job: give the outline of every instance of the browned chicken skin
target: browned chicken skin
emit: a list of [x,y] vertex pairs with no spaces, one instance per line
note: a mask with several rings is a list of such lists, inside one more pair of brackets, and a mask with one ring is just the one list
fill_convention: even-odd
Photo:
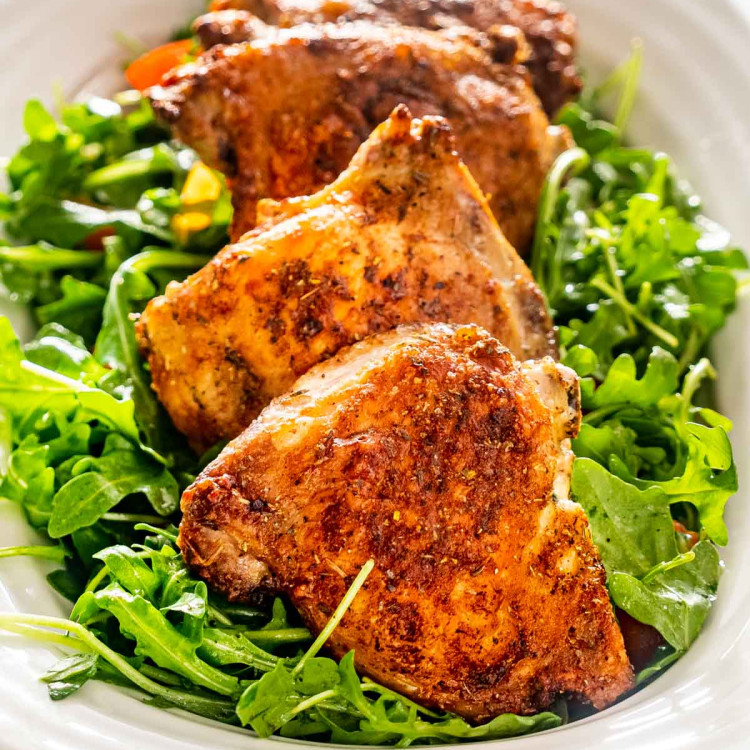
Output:
[[253,424],[224,450],[183,495],[179,543],[188,564],[217,590],[240,602],[260,591],[286,593],[314,633],[320,631],[367,559],[377,565],[327,645],[337,658],[353,649],[358,670],[418,701],[480,722],[506,711],[527,714],[546,708],[558,693],[574,694],[602,709],[633,685],[633,676],[605,586],[605,574],[581,507],[567,499],[570,462],[569,437],[577,433],[580,417],[578,382],[573,372],[548,359],[522,364],[481,328],[435,325],[401,328],[366,339],[316,367],[297,381],[290,393],[273,401]]
[[[257,200],[268,197],[276,199],[309,194],[331,182],[345,168],[358,147],[397,104],[405,103],[416,116],[443,115],[450,121],[460,153],[482,189],[489,194],[490,205],[510,243],[522,250],[531,240],[541,186],[555,157],[568,143],[567,131],[551,126],[518,65],[494,63],[488,51],[465,35],[394,26],[385,28],[364,22],[338,25],[302,26],[265,36],[247,44],[213,48],[194,63],[177,69],[149,93],[157,115],[171,123],[177,136],[197,150],[205,162],[227,173],[235,207],[234,240],[255,225]],[[493,43],[505,48],[514,41],[500,33]]]
[[225,248],[206,267],[180,284],[170,284],[164,296],[151,300],[137,325],[138,340],[151,368],[154,387],[176,425],[200,451],[220,439],[237,436],[272,398],[285,392],[308,368],[365,336],[408,322],[431,321],[482,324],[524,360],[556,353],[552,325],[543,299],[526,266],[502,235],[479,188],[456,153],[448,125],[440,117],[414,121],[402,106],[370,136],[340,178],[317,194],[280,203],[265,201],[260,205],[260,226],[240,243]]
[[289,27],[308,22],[317,23],[365,20],[379,24],[392,23],[436,29],[465,25],[484,32],[497,25],[513,25],[523,32],[530,45],[530,55],[525,64],[531,75],[536,91],[549,114],[554,114],[560,106],[576,96],[582,87],[576,68],[577,26],[575,19],[560,3],[548,0],[217,0],[211,5],[217,12],[199,18],[195,27],[204,45],[230,44],[255,38],[259,32],[254,17],[276,26]]

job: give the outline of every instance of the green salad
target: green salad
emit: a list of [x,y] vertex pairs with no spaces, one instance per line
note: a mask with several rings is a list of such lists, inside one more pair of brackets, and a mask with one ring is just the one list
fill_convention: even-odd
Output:
[[[185,278],[225,244],[232,210],[227,190],[217,174],[208,175],[218,186],[210,201],[193,200],[191,180],[207,177],[194,152],[171,140],[140,96],[130,93],[62,106],[59,121],[36,100],[23,113],[27,141],[7,165],[8,193],[0,196],[0,215],[7,240],[0,241],[0,284],[5,295],[30,307],[39,330],[30,342],[20,342],[7,319],[0,319],[0,498],[16,504],[40,537],[37,545],[0,549],[0,557],[31,555],[59,564],[46,579],[71,605],[68,619],[13,613],[0,615],[0,629],[57,645],[68,654],[43,677],[53,701],[72,695],[92,678],[136,689],[146,702],[252,728],[256,733],[343,743],[407,745],[515,736],[561,725],[580,711],[560,700],[551,711],[528,717],[505,714],[477,727],[454,715],[434,713],[356,673],[352,652],[338,662],[319,654],[370,570],[365,566],[321,635],[314,640],[295,611],[280,597],[268,609],[228,604],[188,571],[176,546],[180,493],[221,446],[198,459],[171,425],[153,392],[135,342],[133,317],[172,280]],[[530,264],[558,324],[563,361],[580,375],[585,416],[575,447],[572,495],[585,509],[607,573],[608,590],[619,615],[650,627],[658,643],[637,675],[641,685],[684,654],[699,634],[717,593],[722,568],[718,547],[728,543],[723,507],[739,486],[728,435],[732,423],[710,406],[714,370],[707,356],[711,340],[734,307],[747,265],[743,252],[727,244],[726,233],[702,215],[700,200],[678,179],[667,155],[624,145],[623,134],[637,86],[640,50],[604,84],[558,114],[578,145],[558,158],[545,185]],[[610,99],[616,100],[612,123],[599,114]]]

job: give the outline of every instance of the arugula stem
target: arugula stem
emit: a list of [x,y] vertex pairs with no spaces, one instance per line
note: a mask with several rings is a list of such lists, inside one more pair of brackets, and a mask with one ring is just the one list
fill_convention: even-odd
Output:
[[333,689],[329,689],[310,697],[300,702],[288,712],[279,717],[279,721],[282,725],[287,723],[295,716],[335,696],[337,692]]
[[683,382],[682,392],[681,415],[683,423],[689,421],[689,412],[692,401],[696,392],[705,378],[716,379],[716,372],[708,358],[702,358],[688,370]]
[[696,328],[692,327],[688,338],[679,361],[679,370],[682,374],[694,360],[699,351],[700,343],[700,336]]
[[87,627],[101,623],[105,622],[113,616],[108,612],[103,610],[96,614],[91,617],[87,618],[86,623]]
[[639,39],[634,39],[631,44],[631,57],[627,64],[625,79],[622,91],[614,119],[614,123],[622,135],[629,121],[635,100],[639,85],[643,62],[643,42]]
[[172,170],[165,165],[160,168],[155,168],[152,159],[124,159],[96,170],[87,176],[83,184],[84,191],[95,191],[120,182],[124,180],[156,174],[168,172]]
[[11,622],[2,622],[2,616],[0,616],[0,630],[13,633],[38,642],[54,644],[58,646],[70,648],[78,651],[89,652],[89,648],[78,640],[67,635],[48,631],[44,631],[37,628],[22,624],[18,624]]
[[[67,646],[77,650],[94,652],[110,664],[135,685],[145,692],[160,697],[174,705],[190,709],[188,704],[203,705],[207,708],[215,708],[218,702],[225,706],[227,702],[203,697],[166,687],[152,680],[131,665],[126,659],[110,648],[85,627],[79,623],[61,618],[13,613],[15,614],[0,614],[0,630],[18,633],[21,629],[23,634],[38,640]],[[61,635],[42,628],[63,631],[74,634],[75,638]]]
[[74,250],[36,245],[19,247],[0,247],[0,260],[20,266],[29,271],[36,272],[47,270],[66,270],[76,268],[95,268],[101,265],[103,261],[103,253],[84,250]]
[[[616,246],[609,245],[604,248],[604,257],[611,274],[612,282],[614,287],[623,298],[625,298],[625,290],[620,276],[618,272],[618,268],[616,260]],[[624,309],[623,312],[625,316],[628,332],[630,336],[635,336],[636,330],[630,312]]]
[[274,669],[280,659],[272,654],[268,653],[245,638],[234,639],[230,633],[228,637],[226,632],[220,629],[204,628],[203,643],[199,651],[204,650],[209,661],[216,659],[223,665],[232,663],[243,664],[264,672]]
[[618,403],[614,404],[609,404],[589,412],[583,416],[583,421],[588,424],[595,423],[599,420],[628,406],[628,403]]
[[399,701],[427,716],[434,718],[442,718],[443,715],[430,709],[424,707],[418,704],[404,696],[364,676],[361,683],[361,690],[375,692],[383,696],[387,696]]
[[231,627],[233,624],[232,620],[227,616],[219,609],[207,602],[207,610],[208,616],[216,622],[225,626]]
[[262,630],[242,631],[243,635],[254,643],[269,643],[273,644],[290,643],[309,641],[312,637],[310,631],[305,628],[286,628],[288,629],[270,630]]
[[655,578],[656,576],[685,564],[691,562],[695,559],[695,553],[692,549],[688,551],[678,555],[674,558],[668,561],[664,561],[660,562],[654,566],[642,577],[641,582],[646,584]]
[[160,524],[168,525],[169,521],[163,517],[152,515],[145,515],[121,513],[106,513],[101,516],[101,520],[113,522],[140,523],[147,523],[153,526]]
[[133,37],[121,31],[115,31],[113,34],[115,41],[135,58],[139,57],[149,51],[149,47],[140,40]]
[[659,208],[663,208],[665,196],[665,186],[668,175],[668,171],[671,161],[667,155],[662,153],[657,153],[653,159],[653,173],[646,188],[646,192],[656,196],[658,199]]
[[646,329],[666,344],[672,348],[676,348],[680,345],[677,337],[656,324],[645,315],[623,295],[600,277],[596,277],[591,280],[591,285],[598,289],[618,304],[623,311],[628,313]]
[[656,663],[640,671],[636,676],[636,687],[638,687],[652,677],[665,669],[680,658],[685,652],[680,650],[676,650],[671,653],[663,657]]
[[556,205],[560,192],[562,183],[567,175],[574,176],[586,168],[590,162],[590,155],[581,148],[573,148],[565,151],[557,157],[546,178],[541,192],[533,246],[531,254],[531,266],[532,274],[546,295],[548,291],[545,281],[544,268],[546,245],[548,237],[548,228],[552,221]]
[[[176,544],[178,537],[177,533],[172,533],[164,529],[158,528],[153,526],[148,523],[139,522],[134,526],[134,530],[139,531],[146,531],[155,535],[159,535],[169,539],[172,543]],[[160,518],[160,522],[164,519]]]
[[68,554],[67,550],[61,545],[54,546],[46,545],[30,545],[26,546],[20,546],[0,548],[0,558],[6,558],[18,556],[29,556],[58,562],[62,562]]
[[622,85],[629,69],[630,61],[629,57],[618,64],[599,85],[590,92],[590,96],[593,101],[597,102]]
[[107,566],[103,565],[97,573],[97,574],[92,577],[86,586],[85,591],[87,592],[91,592],[95,591],[103,580],[108,576],[110,572]]
[[142,664],[139,669],[142,674],[161,683],[175,687],[178,687],[183,683],[179,676],[172,672],[149,664]]
[[293,677],[299,673],[309,659],[315,657],[337,626],[353,602],[357,594],[374,568],[375,564],[374,560],[370,559],[365,563],[324,628],[307,651],[292,670]]

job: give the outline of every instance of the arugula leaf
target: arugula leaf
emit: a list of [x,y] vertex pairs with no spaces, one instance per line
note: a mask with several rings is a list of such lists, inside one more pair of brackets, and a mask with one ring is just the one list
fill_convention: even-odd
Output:
[[306,661],[301,670],[296,676],[295,687],[302,695],[312,696],[327,690],[336,688],[340,682],[340,676],[338,664],[330,658],[316,657]]
[[167,454],[167,442],[173,439],[172,433],[167,428],[164,415],[146,377],[135,336],[135,330],[131,317],[133,301],[149,299],[155,294],[155,288],[146,273],[157,268],[180,270],[194,270],[207,262],[208,258],[182,253],[167,251],[150,250],[135,256],[124,262],[113,276],[104,309],[103,324],[96,343],[96,355],[98,360],[114,373],[111,379],[120,395],[134,404],[139,424],[147,443],[160,453]]
[[50,517],[55,490],[55,470],[48,465],[50,446],[40,446],[33,437],[28,437],[11,454],[5,474],[0,485],[0,496],[20,503],[30,525],[36,528],[45,528]]
[[699,511],[701,524],[710,538],[718,544],[726,545],[728,541],[728,532],[723,518],[725,505],[738,488],[738,480],[728,437],[722,427],[711,428],[689,423],[687,427],[689,434],[687,438],[688,453],[684,463],[684,471],[672,479],[664,481],[641,480],[632,476],[624,465],[615,456],[611,461],[611,468],[614,473],[639,487],[657,487],[668,496],[671,503],[689,502]]
[[694,561],[670,569],[647,580],[637,578],[622,572],[612,573],[608,578],[608,586],[613,600],[623,609],[636,619],[656,628],[670,645],[680,652],[686,651],[698,635],[712,604],[715,599],[721,572],[721,564],[715,547],[708,542],[699,542],[694,548]]
[[[681,371],[699,354],[735,306],[738,270],[747,268],[747,260],[728,244],[728,235],[698,213],[700,203],[672,173],[670,160],[664,155],[620,145],[618,133],[578,103],[565,107],[557,117],[576,135],[578,147],[560,156],[548,177],[531,266],[553,310],[556,323],[572,334],[565,346],[584,345],[592,349],[600,364],[598,371],[586,372],[603,381],[609,367],[619,353],[631,354],[640,373],[652,348],[658,344],[678,356]],[[565,184],[558,176],[572,164],[586,168]]]
[[130,594],[118,584],[112,584],[92,595],[98,607],[108,611],[116,617],[123,633],[136,639],[135,653],[152,659],[158,666],[175,671],[195,684],[222,695],[231,696],[236,692],[239,684],[236,678],[222,672],[206,663],[197,656],[195,643],[180,633],[151,603],[141,596]]
[[[582,380],[582,400],[592,411],[586,415],[578,437],[572,443],[577,456],[593,458],[620,478],[642,489],[657,487],[668,495],[672,504],[690,503],[697,509],[701,525],[713,541],[722,545],[727,543],[728,535],[723,519],[724,507],[738,485],[731,447],[726,431],[732,423],[711,410],[692,406],[692,400],[701,382],[714,373],[707,359],[702,360],[689,370],[683,382],[681,394],[676,395],[678,364],[669,353],[655,346],[650,354],[644,375],[638,379],[634,359],[629,355],[621,355],[612,366],[598,389],[592,377]],[[592,359],[579,351],[570,363],[591,367]],[[689,421],[691,415],[706,420],[706,425]]]
[[617,459],[625,466],[632,476],[638,476],[643,472],[648,473],[654,471],[653,467],[663,464],[666,459],[666,450],[659,446],[641,446],[637,442],[640,436],[634,429],[622,423],[621,419],[627,419],[628,413],[619,415],[620,419],[611,419],[596,427],[586,422],[582,423],[578,436],[572,441],[574,453],[578,456],[592,458],[602,465],[608,467]]
[[0,406],[13,415],[19,417],[42,406],[70,413],[78,407],[87,414],[102,421],[131,439],[138,441],[138,431],[134,417],[134,408],[132,402],[121,402],[99,389],[88,386],[82,380],[72,378],[37,365],[24,357],[19,343],[7,318],[0,317]]
[[64,598],[73,603],[82,595],[86,581],[82,576],[74,574],[69,568],[61,568],[50,572],[45,578],[54,591]]
[[83,457],[71,468],[71,479],[61,487],[55,496],[52,514],[47,531],[54,538],[60,538],[98,521],[102,515],[114,507],[126,497],[138,493],[144,494],[155,511],[166,517],[177,509],[179,501],[179,488],[174,478],[168,470],[139,451],[130,442],[113,433],[107,438],[101,457]]
[[586,511],[595,541],[609,576],[616,571],[627,572],[637,577],[644,576],[657,562],[670,559],[677,554],[673,523],[668,501],[664,493],[657,489],[640,490],[616,478],[598,464],[587,458],[578,458],[573,465],[572,492],[574,498]]
[[32,99],[27,102],[23,117],[23,125],[26,132],[32,140],[51,141],[57,136],[58,132],[57,124],[54,119],[47,111],[39,100]]
[[663,644],[657,649],[652,663],[640,671],[636,676],[636,685],[641,686],[653,677],[657,675],[673,663],[680,657],[681,652],[675,650],[669,646]]
[[87,343],[93,343],[101,326],[102,310],[106,294],[105,290],[96,284],[77,279],[67,274],[60,280],[60,288],[61,298],[35,308],[37,318],[42,325],[54,323],[58,324],[81,335]]
[[102,264],[102,254],[85,250],[68,250],[41,242],[34,245],[19,247],[0,247],[0,259],[5,263],[12,264],[21,270],[30,273],[45,271],[80,269],[96,269]]
[[676,650],[681,652],[687,649],[697,635],[715,597],[721,570],[718,554],[710,542],[700,542],[689,555],[679,553],[668,497],[658,488],[642,490],[619,479],[591,459],[580,458],[575,461],[572,482],[573,497],[586,511],[594,540],[599,549],[607,574],[607,584],[614,603],[637,620],[655,627]]
[[585,408],[595,409],[616,404],[625,404],[643,407],[656,405],[660,399],[675,392],[678,386],[679,365],[676,359],[668,352],[657,346],[651,351],[643,378],[638,379],[636,372],[636,362],[630,354],[622,354],[612,363],[603,381],[592,395],[586,399]]
[[107,370],[101,366],[87,349],[82,338],[74,335],[57,323],[50,323],[39,330],[34,340],[24,346],[24,354],[28,360],[44,368],[83,382],[92,387],[96,386],[97,381],[107,374]]
[[595,373],[598,369],[599,365],[599,361],[595,352],[587,346],[578,344],[567,349],[566,350],[562,359],[562,363],[576,371],[580,378],[584,378]]
[[152,601],[160,584],[160,578],[132,548],[122,545],[115,545],[96,552],[93,557],[103,562],[110,573],[124,588],[132,594],[143,596]]
[[83,182],[83,189],[94,196],[98,202],[122,206],[135,206],[142,193],[153,185],[153,178],[162,175],[172,175],[184,177],[198,158],[193,151],[186,148],[178,149],[168,143],[159,143],[154,146],[145,148],[126,154],[119,160],[108,164],[88,174]]
[[76,692],[90,679],[96,675],[98,656],[92,653],[81,653],[62,659],[56,664],[42,677],[42,681],[48,684],[49,697],[53,700],[61,700]]
[[203,635],[203,641],[198,650],[199,655],[208,662],[216,666],[239,665],[246,665],[262,672],[271,671],[279,662],[279,658],[265,651],[247,638],[245,634],[239,631],[229,631],[216,628],[204,628]]
[[19,219],[13,231],[36,242],[47,242],[65,247],[73,247],[79,245],[97,231],[107,229],[128,233],[133,241],[142,243],[148,239],[169,242],[173,239],[171,232],[159,227],[146,224],[137,211],[125,209],[106,209],[70,200],[58,200],[50,198],[39,199],[35,207],[33,213]]
[[135,685],[149,695],[157,698],[160,705],[168,704],[201,715],[226,721],[228,709],[233,704],[199,689],[189,692],[156,682],[148,677],[141,670],[152,673],[156,672],[162,679],[170,680],[172,676],[169,672],[143,664],[140,671],[127,659],[107,645],[91,631],[76,621],[58,618],[13,613],[0,615],[0,630],[25,634],[37,640],[93,652],[101,658],[95,676],[118,685]]
[[[156,124],[147,100],[139,99],[134,107],[95,97],[85,104],[64,105],[60,124],[36,101],[29,102],[25,118],[29,140],[10,162],[7,170],[12,193],[0,196],[0,214],[6,234],[26,244],[22,247],[0,247],[0,291],[35,306],[40,322],[60,322],[84,336],[91,343],[100,324],[102,293],[116,267],[102,267],[107,254],[99,251],[111,241],[120,242],[125,251],[119,261],[143,249],[146,242],[175,247],[185,244],[172,230],[172,215],[181,207],[179,192],[198,157],[193,151],[166,140],[166,131]],[[227,212],[228,191],[224,190],[211,217],[211,226],[186,242],[191,247],[203,247],[214,252],[224,240],[232,209]],[[157,193],[166,190],[178,203],[169,210]]]
[[367,700],[354,667],[354,653],[350,652],[340,661],[341,690],[363,716],[358,731],[346,732],[337,727],[331,735],[334,742],[361,741],[371,745],[373,736],[389,741],[400,738],[411,741],[420,740],[433,740],[448,742],[457,739],[496,739],[521,735],[556,727],[562,723],[560,717],[550,712],[543,712],[530,717],[502,714],[484,725],[472,726],[459,717],[447,715],[436,721],[428,721],[418,718],[413,711],[389,712],[389,701],[385,695],[373,703]]
[[[237,703],[237,714],[243,724],[250,724],[261,737],[269,736],[297,714],[335,695],[334,686],[339,683],[338,669],[331,669],[330,660],[315,657],[353,602],[355,597],[374,567],[374,560],[369,560],[359,572],[324,628],[312,644],[292,668],[281,662],[246,689]],[[312,686],[323,689],[316,695],[303,697]],[[276,613],[270,624],[276,625],[280,613]]]
[[236,710],[239,719],[245,725],[249,724],[260,737],[268,737],[285,723],[286,714],[290,713],[300,702],[300,696],[295,691],[295,679],[290,670],[279,662],[272,670],[268,672],[259,680],[250,685],[240,698]]
[[[207,592],[201,590],[206,584],[198,583],[195,587],[201,589],[200,593],[184,591],[176,601],[169,605],[161,608],[162,613],[175,612],[181,613],[191,620],[202,622],[207,612]],[[190,635],[191,638],[200,642],[202,638]]]

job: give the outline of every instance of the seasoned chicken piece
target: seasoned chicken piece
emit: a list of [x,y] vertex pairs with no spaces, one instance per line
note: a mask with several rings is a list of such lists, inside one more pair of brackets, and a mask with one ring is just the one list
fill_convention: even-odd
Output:
[[193,24],[194,31],[200,37],[202,47],[206,49],[220,44],[224,45],[242,43],[273,34],[276,30],[274,26],[269,25],[253,14],[242,10],[218,10],[199,17]]
[[[176,135],[197,150],[205,162],[227,173],[235,204],[234,240],[255,225],[257,200],[266,197],[277,199],[312,193],[336,178],[368,135],[400,103],[407,104],[415,116],[442,115],[449,118],[462,156],[483,190],[490,194],[490,206],[513,247],[525,248],[532,235],[540,190],[551,163],[568,142],[568,131],[551,126],[518,66],[495,64],[486,50],[472,43],[466,36],[399,27],[384,28],[365,23],[339,25],[307,26],[281,31],[244,45],[214,48],[196,61],[175,71],[149,93],[158,116],[173,124]],[[509,39],[503,35],[498,44],[506,45]]]
[[456,153],[448,125],[440,117],[414,121],[402,105],[373,133],[338,180],[313,196],[260,204],[260,227],[242,241],[221,251],[211,263],[181,284],[171,283],[164,296],[151,300],[137,325],[138,340],[151,368],[155,389],[176,425],[197,449],[205,449],[221,438],[235,438],[272,398],[286,391],[301,374],[344,347],[372,333],[417,321],[473,322],[485,326],[521,358],[536,358],[556,352],[551,323],[542,296],[525,265],[502,235],[480,190]]
[[449,28],[462,24],[485,32],[498,25],[511,25],[521,29],[531,47],[529,59],[524,63],[530,73],[536,90],[548,113],[554,114],[560,106],[577,95],[582,85],[576,69],[577,25],[575,18],[560,3],[549,0],[218,0],[211,5],[217,12],[198,18],[195,28],[204,45],[230,44],[255,38],[259,32],[254,17],[276,26],[289,27],[303,23],[345,22],[363,20],[383,24],[395,23],[432,29]]
[[314,368],[295,383],[290,393],[273,401],[241,436],[231,443],[183,495],[179,543],[187,563],[213,587],[235,601],[249,600],[259,592],[285,592],[315,634],[320,631],[364,563],[372,557],[376,567],[327,645],[337,658],[353,649],[360,672],[422,703],[481,721],[504,712],[531,713],[546,708],[559,693],[573,694],[602,709],[633,685],[633,675],[605,585],[605,574],[581,507],[567,499],[571,455],[568,438],[577,433],[580,419],[578,382],[573,372],[549,359],[522,364],[480,327],[435,324],[404,327],[368,338]]

